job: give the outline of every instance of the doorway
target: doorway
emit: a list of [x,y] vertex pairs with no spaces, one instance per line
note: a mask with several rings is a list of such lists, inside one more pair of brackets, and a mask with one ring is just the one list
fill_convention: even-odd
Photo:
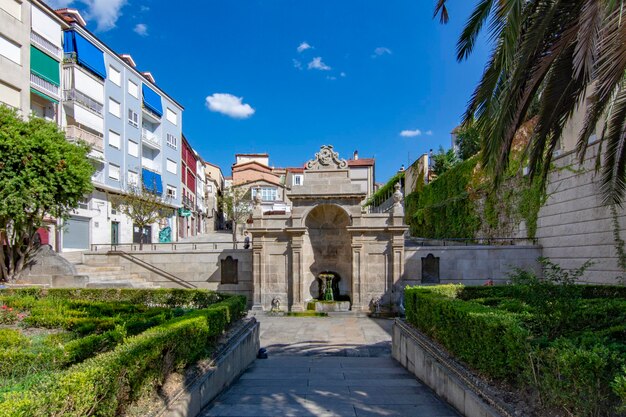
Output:
[[119,240],[119,222],[115,221],[111,223],[111,244],[113,245],[117,245],[120,243]]

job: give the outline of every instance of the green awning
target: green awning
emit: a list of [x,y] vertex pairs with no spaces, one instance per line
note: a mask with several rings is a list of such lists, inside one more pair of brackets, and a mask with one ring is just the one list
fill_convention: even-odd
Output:
[[57,86],[60,86],[60,66],[59,62],[52,58],[50,56],[31,45],[31,72],[49,82]]
[[58,100],[51,97],[31,87],[30,91],[35,94],[47,100],[56,104],[58,104]]

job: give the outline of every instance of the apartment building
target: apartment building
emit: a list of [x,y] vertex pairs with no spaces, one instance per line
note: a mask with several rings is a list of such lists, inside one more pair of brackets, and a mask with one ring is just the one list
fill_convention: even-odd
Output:
[[205,163],[199,154],[194,149],[194,154],[196,158],[196,203],[197,225],[197,234],[203,234],[207,232],[207,221],[206,190],[206,175],[204,167]]
[[287,171],[282,168],[269,167],[269,155],[266,153],[250,153],[248,154],[235,154],[235,162],[232,167],[232,187],[245,190],[251,200],[255,198],[257,192],[261,193],[262,199],[262,208],[263,212],[290,212],[290,204],[286,196],[286,188],[285,184]]
[[225,185],[225,180],[221,168],[214,164],[205,161],[204,165],[206,184],[206,197],[205,202],[207,210],[207,231],[223,230],[225,226],[224,214],[221,206],[220,201]]
[[95,189],[92,195],[86,197],[74,214],[64,223],[61,238],[63,251],[88,249],[90,244],[98,244],[138,242],[142,233],[146,242],[157,242],[160,229],[171,227],[174,237],[177,225],[174,216],[142,231],[112,207],[110,195],[123,192],[142,183],[145,187],[162,196],[165,204],[176,209],[181,206],[180,187],[182,115],[183,107],[157,86],[150,72],[140,72],[130,55],[118,55],[85,28],[85,22],[77,11],[72,9],[61,9],[56,12],[65,19],[68,27],[63,34],[64,58],[62,72],[62,102],[60,120],[69,140],[83,140],[92,145],[91,160],[96,170],[92,178]]
[[182,135],[181,148],[181,171],[180,175],[182,198],[182,206],[178,211],[178,237],[183,238],[197,235],[196,192],[196,174],[197,160],[194,152],[184,135]]

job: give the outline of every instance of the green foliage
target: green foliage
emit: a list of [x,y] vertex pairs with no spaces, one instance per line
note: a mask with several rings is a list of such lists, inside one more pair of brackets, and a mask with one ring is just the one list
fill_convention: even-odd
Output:
[[39,227],[44,227],[44,217],[64,218],[78,205],[78,201],[92,190],[91,179],[93,168],[87,157],[90,148],[85,144],[73,144],[68,142],[55,123],[36,118],[25,121],[18,117],[16,111],[0,104],[0,240],[5,242],[0,251],[0,280],[15,280],[27,263],[35,248],[34,235]]
[[433,165],[432,166],[432,170],[435,175],[439,176],[452,169],[459,162],[458,158],[454,149],[450,149],[446,152],[441,146],[438,152],[432,156]]
[[[213,343],[228,325],[242,316],[246,308],[245,296],[222,296],[220,302],[176,316],[135,336],[126,337],[123,327],[117,327],[111,331],[70,341],[64,345],[64,355],[55,356],[54,351],[50,351],[42,358],[49,360],[73,358],[75,362],[86,359],[64,370],[52,370],[34,375],[0,394],[0,416],[58,415],[71,416],[110,416],[119,415],[129,403],[135,400],[145,387],[154,381],[161,381],[167,373],[190,364],[209,353]],[[72,306],[94,311],[132,311],[132,306],[123,306],[117,309],[107,303],[77,301]],[[17,368],[24,364],[26,355],[16,351],[8,360],[13,360]],[[190,291],[190,297],[178,296],[178,302],[191,303],[201,292]],[[26,297],[46,297],[39,291],[24,291]],[[5,369],[4,364],[0,354],[0,369]],[[43,356],[32,356],[29,358],[39,360]],[[96,293],[88,292],[93,298]],[[16,291],[10,291],[14,298]],[[175,307],[172,311],[182,311]]]
[[394,188],[397,183],[404,184],[405,172],[401,171],[395,175],[381,187],[368,199],[364,205],[365,207],[370,206],[377,206],[383,203],[393,195]]
[[478,159],[474,158],[459,164],[453,169],[441,175],[434,181],[423,187],[422,191],[413,193],[407,197],[406,210],[412,236],[435,238],[451,237],[460,238],[471,238],[481,223],[475,208],[474,197],[471,192],[471,184],[473,180],[473,173]]
[[482,141],[480,132],[478,128],[472,124],[468,126],[461,126],[456,134],[457,140],[457,144],[459,149],[458,156],[462,162],[476,155],[480,150]]
[[620,286],[577,286],[572,284],[587,265],[573,271],[566,271],[544,259],[544,279],[539,279],[529,272],[519,273],[515,280],[522,284],[486,287],[440,286],[406,288],[405,293],[406,316],[409,322],[441,343],[457,357],[488,377],[503,378],[523,386],[530,386],[538,393],[545,406],[564,408],[570,415],[591,416],[611,415],[616,406],[626,407],[626,375],[620,372],[626,363],[626,291]]

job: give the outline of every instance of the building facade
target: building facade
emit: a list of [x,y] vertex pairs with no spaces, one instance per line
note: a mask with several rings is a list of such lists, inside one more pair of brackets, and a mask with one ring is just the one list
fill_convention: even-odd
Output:
[[221,204],[221,199],[225,184],[225,180],[221,168],[214,164],[208,162],[204,162],[206,185],[205,203],[207,210],[207,231],[223,230],[225,226],[225,219]]
[[181,143],[181,168],[180,177],[182,193],[182,206],[178,211],[178,233],[179,238],[186,238],[197,234],[196,190],[196,173],[197,159],[195,153],[184,136]]
[[111,203],[111,195],[125,193],[131,188],[142,186],[161,196],[165,205],[174,208],[181,207],[180,183],[182,116],[183,108],[155,84],[151,74],[139,72],[130,56],[117,54],[87,30],[78,12],[70,8],[57,11],[69,25],[63,35],[64,62],[62,72],[62,101],[60,121],[68,139],[85,141],[92,146],[91,159],[94,166],[93,182],[95,190],[62,225],[61,246],[63,251],[86,250],[93,244],[113,244],[138,242],[143,233],[145,242],[158,242],[160,231],[168,227],[176,232],[175,216],[141,230],[127,217],[116,211]]

